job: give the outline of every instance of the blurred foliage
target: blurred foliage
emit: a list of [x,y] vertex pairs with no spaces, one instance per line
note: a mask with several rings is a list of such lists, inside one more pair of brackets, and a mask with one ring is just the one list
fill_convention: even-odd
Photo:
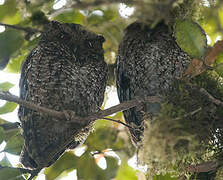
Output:
[[[205,1],[199,0],[143,0],[139,1],[135,0],[127,0],[121,5],[119,0],[103,0],[99,1],[93,0],[67,0],[64,6],[56,7],[61,0],[31,0],[6,0],[0,7],[0,22],[19,26],[20,27],[30,27],[42,30],[49,20],[56,20],[62,22],[76,23],[84,25],[86,28],[102,35],[107,39],[104,44],[105,56],[105,60],[109,66],[109,75],[108,86],[115,86],[115,64],[117,49],[122,37],[124,28],[129,24],[137,20],[143,21],[153,26],[163,18],[170,26],[170,30],[175,24],[176,20],[181,20],[190,19],[191,23],[185,24],[179,30],[175,30],[176,40],[184,34],[184,40],[190,41],[183,45],[189,46],[189,51],[193,50],[192,54],[185,49],[192,57],[203,57],[206,50],[206,40],[203,34],[196,26],[195,22],[199,24],[208,36],[208,45],[213,45],[217,39],[222,39],[223,21],[223,2],[219,0],[209,0]],[[153,133],[151,139],[147,139],[147,144],[150,144],[151,149],[143,154],[143,161],[145,162],[155,154],[161,153],[159,159],[161,162],[168,162],[165,168],[163,163],[159,166],[154,162],[148,165],[156,165],[156,168],[162,168],[164,175],[159,174],[152,177],[152,172],[147,173],[148,179],[161,180],[165,180],[176,179],[172,177],[183,173],[182,170],[186,164],[202,162],[207,159],[223,159],[222,147],[217,145],[215,139],[204,139],[213,133],[223,143],[221,133],[211,132],[206,125],[211,123],[212,130],[217,131],[218,123],[204,117],[210,117],[207,111],[219,117],[223,117],[223,112],[221,108],[214,108],[205,102],[205,98],[194,95],[192,101],[188,89],[182,85],[178,85],[178,95],[173,95],[173,99],[164,105],[166,110],[163,115],[165,118],[153,130],[146,133]],[[91,133],[84,145],[86,146],[85,152],[79,157],[74,154],[75,150],[66,153],[55,163],[44,171],[47,180],[52,180],[56,178],[64,178],[70,171],[77,170],[77,175],[79,179],[125,179],[129,180],[137,179],[137,171],[131,168],[127,162],[129,158],[133,156],[136,150],[131,143],[126,130],[122,125],[102,120],[95,122],[95,131]],[[0,33],[0,69],[13,73],[19,73],[22,62],[33,48],[37,45],[40,35],[39,33],[30,33],[6,27],[5,31]],[[217,61],[211,66],[211,70],[194,78],[192,83],[204,88],[215,97],[222,100],[223,94],[222,80],[223,76],[223,55],[219,54]],[[20,130],[14,124],[0,118],[0,142],[6,142],[6,147],[1,151],[19,155],[23,144]],[[6,155],[0,162],[0,179],[17,179],[21,180],[28,177],[26,176],[22,177],[19,170],[11,168],[2,168],[1,166],[11,166]],[[178,118],[192,111],[198,109],[202,106],[202,110],[196,114],[196,120],[188,118],[172,122],[171,117]],[[0,108],[0,114],[5,114],[14,111],[17,105],[13,103],[7,102]],[[105,158],[107,166],[105,170],[101,169],[96,162],[97,157],[90,154],[93,152],[98,152],[100,156]],[[112,149],[122,160],[121,165],[118,164],[118,160],[114,157],[106,155],[107,149]],[[8,82],[0,83],[0,90],[8,90],[14,86]],[[202,173],[190,176],[195,179],[200,179],[209,174]],[[123,121],[122,113],[118,113],[114,116],[109,116],[109,118],[117,119]],[[216,179],[222,179],[222,170],[220,167],[216,174]],[[8,123],[15,128],[9,129],[5,128]],[[134,11],[131,16],[127,15],[130,11]],[[105,105],[107,100],[110,98],[105,98]],[[201,40],[203,43],[196,43]],[[177,101],[180,104],[173,104]],[[192,39],[194,43],[190,44]],[[200,136],[196,135],[198,131]]]

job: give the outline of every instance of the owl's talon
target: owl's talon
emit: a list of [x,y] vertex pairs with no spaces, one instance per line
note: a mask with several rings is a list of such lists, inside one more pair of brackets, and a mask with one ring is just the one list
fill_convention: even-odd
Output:
[[74,111],[68,110],[63,110],[63,112],[65,116],[67,121],[71,121],[76,115]]

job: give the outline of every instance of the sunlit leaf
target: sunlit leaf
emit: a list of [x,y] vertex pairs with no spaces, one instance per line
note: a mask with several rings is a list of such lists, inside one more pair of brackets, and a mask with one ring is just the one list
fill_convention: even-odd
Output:
[[[2,5],[0,7],[0,21],[2,22],[6,21],[3,19],[10,17],[10,16],[13,17],[17,11],[16,7],[17,5],[15,0],[6,0],[6,2]],[[7,21],[7,23],[11,23],[9,22]]]
[[221,6],[218,10],[218,14],[220,23],[222,28],[223,28],[223,6]]
[[66,153],[60,157],[60,159],[56,161],[53,165],[48,168],[45,169],[44,174],[46,175],[46,179],[49,180],[53,180],[57,178],[62,172],[67,171],[71,171],[77,167],[78,159],[72,152],[68,152]]
[[[87,19],[88,23],[91,25],[95,25],[99,24],[104,21],[103,16],[97,14],[93,14],[93,13],[89,15]],[[101,12],[103,13],[102,10]]]
[[19,170],[15,168],[4,167],[0,167],[0,176],[1,180],[24,180],[24,178],[22,176],[22,172]]
[[1,107],[0,108],[0,114],[3,114],[8,113],[14,111],[17,106],[17,104],[12,102],[7,102]]
[[5,146],[4,151],[10,153],[14,154],[19,155],[22,149],[24,142],[24,140],[21,134],[17,134],[13,136],[7,141],[6,148]]
[[122,163],[118,171],[118,173],[115,179],[118,180],[122,180],[126,179],[127,180],[136,180],[138,179],[136,175],[136,170],[133,169],[133,168],[129,166],[127,162],[122,162]]
[[116,20],[116,19],[119,15],[117,11],[117,9],[108,9],[103,11],[104,13],[104,14],[103,18],[107,21],[112,21]]
[[182,50],[186,52],[191,56],[195,58],[201,58],[205,56],[207,45],[207,41],[206,36],[202,28],[196,23],[190,20],[177,20],[175,27],[175,36],[177,44],[179,45]]
[[9,82],[3,82],[5,83],[0,83],[0,90],[5,91],[7,91],[15,85]]
[[152,179],[155,180],[177,180],[177,178],[170,177],[172,176],[169,174],[165,174],[167,175],[157,175]]
[[114,128],[108,127],[102,127],[95,130],[88,138],[85,144],[88,146],[88,150],[90,151],[94,151],[99,150],[97,151],[103,150],[108,148],[115,149],[122,149],[124,142],[122,139],[118,138],[117,139],[118,131],[118,130]]
[[217,64],[223,63],[223,53],[220,53],[217,58],[216,61]]
[[77,173],[78,178],[86,180],[109,180],[115,177],[118,169],[117,159],[115,158],[110,157],[106,157],[107,167],[105,170],[101,169],[95,162],[94,158],[86,153],[85,154],[81,156],[78,162]]
[[0,144],[1,144],[5,137],[4,129],[0,126]]
[[8,123],[9,122],[5,120],[1,118],[0,118],[0,124]]
[[81,13],[79,11],[73,10],[71,11],[62,13],[62,14],[57,15],[54,19],[55,20],[57,20],[63,22],[72,23],[81,24],[83,25],[85,20],[85,16]]
[[5,166],[10,167],[12,166],[8,159],[6,155],[4,157],[0,162],[0,166],[4,166],[5,168]]

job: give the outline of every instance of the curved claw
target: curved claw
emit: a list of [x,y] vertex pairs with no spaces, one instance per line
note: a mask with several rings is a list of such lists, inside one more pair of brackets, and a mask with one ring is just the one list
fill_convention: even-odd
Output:
[[74,111],[68,110],[63,110],[63,112],[65,116],[67,121],[69,121],[73,119],[76,115]]
[[38,173],[42,170],[40,169],[34,169],[36,170],[32,170],[30,177],[29,176],[28,180],[32,180],[34,177],[38,175]]

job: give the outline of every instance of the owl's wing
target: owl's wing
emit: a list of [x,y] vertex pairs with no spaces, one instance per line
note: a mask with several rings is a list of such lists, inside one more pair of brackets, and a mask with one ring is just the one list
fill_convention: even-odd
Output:
[[[39,57],[38,57],[36,51],[37,51],[36,49],[38,48],[35,48],[27,57],[23,62],[21,68],[21,72],[19,86],[20,90],[19,95],[21,99],[26,100],[27,95],[28,91],[28,86],[27,79],[28,73],[31,67],[31,61],[34,57],[37,58],[41,58]],[[18,115],[21,122],[24,122],[22,117],[25,116],[26,116],[28,109],[21,106],[19,106]]]
[[[131,86],[131,77],[129,77],[128,72],[128,70],[124,63],[120,58],[124,58],[119,56],[117,59],[117,90],[119,99],[121,103],[126,101],[134,99],[135,95],[135,93],[134,86]],[[129,129],[133,142],[136,145],[141,139],[143,128],[142,130],[143,126],[142,127],[143,120],[142,113],[141,113],[135,109],[137,108],[136,107],[123,111],[126,123],[132,126],[135,130],[131,128],[132,129]]]

